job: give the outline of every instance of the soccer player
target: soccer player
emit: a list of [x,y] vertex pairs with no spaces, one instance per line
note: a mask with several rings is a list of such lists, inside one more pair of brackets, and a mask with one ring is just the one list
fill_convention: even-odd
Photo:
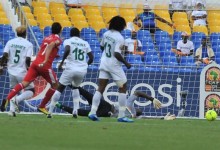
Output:
[[[16,28],[17,37],[8,41],[6,44],[1,62],[0,63],[0,72],[2,72],[4,63],[7,62],[7,68],[9,76],[10,86],[10,88],[13,88],[14,86],[22,81],[27,71],[27,69],[30,65],[31,60],[31,56],[33,52],[33,45],[29,41],[25,39],[26,37],[26,28],[23,26],[21,26]],[[9,114],[15,117],[16,116],[15,111],[14,103],[18,104],[19,103],[24,100],[26,100],[32,97],[34,93],[34,85],[32,82],[30,85],[26,87],[24,92],[23,92],[13,100],[13,103],[10,103],[10,109]],[[1,111],[5,111],[5,110],[4,106],[3,108],[2,106]]]
[[[67,61],[65,69],[60,77],[58,89],[57,89],[52,98],[52,101],[50,106],[49,113],[47,117],[50,118],[56,103],[59,99],[66,86],[72,84],[73,88],[72,87],[72,92],[74,108],[72,114],[76,119],[78,114],[77,111],[79,108],[79,103],[80,97],[79,90],[76,88],[82,83],[83,79],[87,72],[88,65],[90,65],[93,61],[93,55],[91,51],[90,45],[85,41],[80,38],[80,31],[76,28],[72,28],[70,32],[70,38],[64,41],[64,44],[65,50],[63,58],[58,68],[62,68],[62,65],[67,57]],[[89,58],[88,62],[87,63],[86,56],[87,54]]]
[[[127,106],[128,114],[125,115],[128,116],[137,117],[141,115],[142,115],[142,111],[139,109],[135,109],[134,106],[134,100],[136,100],[139,98],[137,97],[142,97],[153,102],[154,108],[158,109],[161,108],[161,102],[155,98],[152,97],[147,95],[146,93],[138,91],[134,91],[136,92],[128,98],[128,102],[126,106]],[[118,106],[116,105],[112,105],[108,102],[106,101],[102,98],[100,102],[100,104],[97,110],[97,116],[100,117],[117,117],[118,115]],[[92,105],[93,95],[93,94],[80,87],[78,87],[80,95],[81,95],[88,101],[89,105]],[[56,106],[61,109],[71,114],[72,114],[73,109],[69,107],[59,103],[57,103]],[[90,110],[86,110],[81,108],[79,109],[78,110],[78,115],[81,116],[88,116]]]
[[40,49],[36,58],[33,62],[29,68],[27,73],[22,82],[16,85],[13,90],[11,90],[7,97],[7,99],[2,100],[1,109],[4,110],[8,101],[9,101],[19,92],[26,87],[39,76],[42,76],[51,86],[49,90],[47,92],[41,103],[38,108],[38,112],[39,111],[45,114],[49,114],[45,107],[49,100],[50,100],[56,89],[58,84],[57,82],[57,78],[55,73],[52,69],[52,63],[56,56],[59,49],[59,46],[62,42],[59,36],[61,32],[62,28],[60,24],[61,23],[55,22],[52,25],[52,34],[44,39],[41,45]]
[[95,93],[93,99],[91,111],[88,116],[89,118],[90,119],[94,121],[98,121],[99,119],[96,114],[98,106],[99,106],[102,95],[107,85],[110,78],[111,77],[112,77],[114,81],[119,88],[118,103],[119,101],[119,110],[118,121],[121,122],[133,122],[133,120],[126,117],[125,118],[126,95],[126,88],[127,78],[122,68],[122,62],[129,70],[132,66],[121,56],[122,47],[124,47],[124,39],[120,32],[126,27],[126,24],[125,19],[119,16],[114,16],[109,22],[109,31],[105,32],[103,36],[103,38],[101,42],[101,48],[103,51],[101,59],[101,61],[99,69],[99,85],[98,89]]

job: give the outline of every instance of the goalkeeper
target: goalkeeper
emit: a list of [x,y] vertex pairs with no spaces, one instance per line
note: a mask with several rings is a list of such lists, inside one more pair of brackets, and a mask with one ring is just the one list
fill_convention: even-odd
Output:
[[[161,108],[161,102],[155,98],[152,97],[147,95],[146,93],[138,91],[134,91],[136,92],[128,98],[127,105],[127,115],[132,117],[136,117],[142,115],[142,111],[139,109],[135,109],[134,106],[134,100],[135,100],[139,97],[145,98],[153,102],[154,108],[158,109]],[[118,106],[116,105],[112,105],[106,101],[102,98],[100,102],[100,104],[97,111],[97,116],[100,117],[110,117],[112,116],[117,117],[118,113]],[[93,94],[80,87],[78,88],[79,92],[88,102],[91,107],[92,104]],[[72,114],[73,108],[57,103],[56,106],[57,107],[71,114]],[[78,115],[81,116],[88,116],[90,110],[80,109],[78,109]]]

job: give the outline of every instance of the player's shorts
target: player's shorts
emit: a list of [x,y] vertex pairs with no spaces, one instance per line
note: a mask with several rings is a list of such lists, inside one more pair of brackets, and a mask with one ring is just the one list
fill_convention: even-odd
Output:
[[53,84],[57,82],[57,77],[54,71],[50,68],[40,67],[36,64],[32,63],[30,67],[29,68],[28,72],[27,72],[26,76],[25,76],[23,81],[32,82],[39,76],[42,76],[48,83]]
[[73,86],[77,87],[82,83],[83,79],[87,72],[77,72],[76,70],[66,69],[65,69],[62,74],[59,80],[59,82],[63,85],[67,86],[72,84]]
[[100,79],[110,79],[112,77],[113,80],[116,81],[127,81],[127,78],[123,69],[122,68],[119,68],[115,69],[113,71],[113,69],[109,71],[108,70],[100,69],[99,76]]
[[[24,74],[21,73],[20,74],[15,76],[16,75],[9,74],[10,87],[11,89],[15,87],[14,86],[22,82],[26,73],[22,73]],[[34,88],[34,84],[32,83],[24,89],[28,90],[26,89],[30,89]]]

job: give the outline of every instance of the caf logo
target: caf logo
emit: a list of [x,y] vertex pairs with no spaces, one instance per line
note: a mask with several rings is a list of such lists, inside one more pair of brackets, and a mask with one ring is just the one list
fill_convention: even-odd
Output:
[[220,91],[220,69],[217,67],[213,67],[209,68],[206,72],[205,77],[206,80],[205,83],[205,87],[206,91],[212,91],[216,92]]
[[220,96],[216,94],[212,94],[208,95],[205,99],[206,104],[206,108],[211,109],[216,108],[220,108]]

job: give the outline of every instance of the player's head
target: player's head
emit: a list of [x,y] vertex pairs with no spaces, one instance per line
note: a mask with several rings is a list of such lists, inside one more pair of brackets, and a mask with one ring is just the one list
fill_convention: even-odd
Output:
[[120,16],[116,16],[112,18],[109,22],[109,30],[115,30],[121,32],[123,29],[124,31],[124,29],[126,26],[126,22],[124,18]]
[[75,37],[80,37],[80,33],[79,29],[75,28],[72,28],[70,32],[70,37],[77,36]]
[[201,2],[197,2],[196,4],[196,8],[197,10],[201,10],[203,8],[203,4]]
[[52,29],[52,34],[60,34],[62,29],[62,27],[60,23],[59,22],[55,22],[52,24],[51,31]]
[[22,37],[25,38],[26,36],[26,27],[24,26],[20,26],[16,28],[16,32],[18,37]]
[[203,47],[206,47],[207,46],[207,42],[208,42],[206,37],[203,37],[201,42]]
[[146,12],[152,11],[151,10],[151,9],[148,3],[144,3],[143,7],[143,11]]
[[137,117],[142,115],[143,113],[141,109],[136,108],[136,115]]
[[181,35],[184,42],[185,43],[186,43],[189,37],[188,33],[186,32],[182,32],[182,34]]

